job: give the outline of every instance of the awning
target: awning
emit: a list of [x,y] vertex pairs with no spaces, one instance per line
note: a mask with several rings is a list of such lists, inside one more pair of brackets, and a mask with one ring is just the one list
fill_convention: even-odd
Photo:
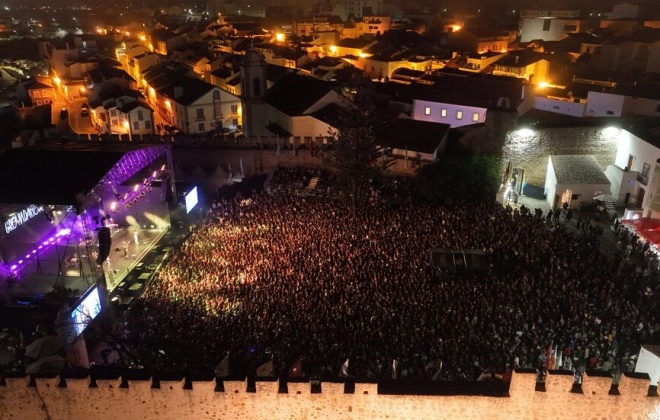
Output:
[[640,235],[653,244],[660,245],[660,219],[650,218],[640,218],[627,220],[622,221],[622,224],[627,225],[631,227]]

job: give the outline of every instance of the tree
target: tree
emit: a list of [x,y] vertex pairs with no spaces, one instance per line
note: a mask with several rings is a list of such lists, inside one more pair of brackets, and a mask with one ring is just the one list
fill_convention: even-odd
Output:
[[378,149],[375,142],[374,124],[376,120],[375,115],[375,108],[364,86],[360,82],[356,87],[347,89],[354,101],[347,101],[339,110],[337,119],[330,132],[330,142],[333,147],[330,162],[337,173],[337,187],[345,196],[350,198],[353,213],[355,214],[358,203],[364,195],[368,193],[369,181],[379,174],[377,163]]
[[418,190],[422,197],[434,202],[441,202],[449,200],[464,201],[493,201],[501,181],[501,162],[499,158],[488,156],[462,155],[460,156],[444,156],[432,164],[422,167],[416,176],[415,182]]

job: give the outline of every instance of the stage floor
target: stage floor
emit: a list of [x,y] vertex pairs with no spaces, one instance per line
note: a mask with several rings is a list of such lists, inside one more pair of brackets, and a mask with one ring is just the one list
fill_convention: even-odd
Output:
[[[140,266],[142,261],[166,233],[168,229],[145,229],[137,227],[120,228],[113,232],[111,252],[107,260],[103,265],[108,291],[112,292],[135,268]],[[50,292],[57,286],[72,289],[76,295],[81,295],[94,284],[94,278],[90,273],[89,264],[68,263],[64,262],[59,275],[40,273],[36,270],[25,272],[17,282],[0,282],[0,301],[11,303],[18,298],[38,297]],[[81,254],[81,260],[86,261],[85,250]],[[48,254],[43,259],[49,259]],[[54,254],[56,250],[49,250]],[[137,231],[137,243],[135,236]],[[55,255],[50,257],[56,259]]]

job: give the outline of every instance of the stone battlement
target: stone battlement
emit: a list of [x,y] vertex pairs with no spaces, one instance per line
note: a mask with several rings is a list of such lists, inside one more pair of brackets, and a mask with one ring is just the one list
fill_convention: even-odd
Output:
[[287,383],[288,393],[281,393],[278,381],[257,381],[249,391],[247,381],[214,381],[167,380],[154,381],[150,378],[132,380],[120,377],[113,379],[67,379],[63,381],[59,378],[6,378],[0,388],[0,418],[59,419],[91,418],[98,419],[193,419],[216,418],[247,419],[382,419],[436,419],[441,418],[482,419],[525,419],[534,418],[571,419],[631,418],[640,419],[660,419],[660,398],[649,396],[649,378],[642,375],[622,376],[616,396],[611,391],[611,378],[596,376],[585,376],[580,392],[573,388],[573,376],[550,372],[545,382],[545,392],[536,391],[536,374],[521,372],[513,374],[508,397],[455,395],[451,396],[387,395],[378,394],[378,383],[355,383],[354,393],[345,393],[345,383],[323,382],[315,385],[314,391],[311,382],[291,382]]

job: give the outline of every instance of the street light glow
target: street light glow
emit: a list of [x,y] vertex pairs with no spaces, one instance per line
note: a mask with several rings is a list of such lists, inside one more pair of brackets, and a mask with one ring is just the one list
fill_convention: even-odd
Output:
[[607,127],[602,130],[602,134],[607,137],[611,137],[610,138],[614,137],[619,133],[620,129],[616,127],[612,126],[608,127]]
[[529,128],[520,128],[522,129],[518,129],[516,132],[517,135],[523,138],[527,138],[531,137],[535,134],[534,130],[533,130]]

